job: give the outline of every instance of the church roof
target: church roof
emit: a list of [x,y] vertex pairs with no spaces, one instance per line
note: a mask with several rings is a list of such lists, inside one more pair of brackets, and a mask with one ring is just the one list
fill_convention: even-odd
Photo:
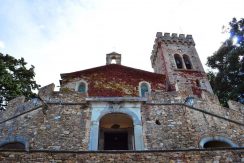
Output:
[[165,77],[165,75],[159,74],[158,74],[151,72],[134,68],[121,65],[117,64],[110,64],[102,66],[101,66],[88,69],[77,71],[69,73],[64,73],[60,74],[61,78],[61,79],[70,78],[79,77],[83,75],[100,72],[103,71],[110,71],[108,72],[114,71],[119,72],[117,73],[124,72],[128,74],[132,74],[138,77],[146,75],[148,77],[153,77],[160,78]]

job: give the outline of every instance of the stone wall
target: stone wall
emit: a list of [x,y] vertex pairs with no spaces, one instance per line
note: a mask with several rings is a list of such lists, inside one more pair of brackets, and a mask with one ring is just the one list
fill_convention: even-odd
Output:
[[210,98],[207,100],[199,99],[195,98],[192,106],[189,106],[184,103],[184,99],[180,98],[176,93],[173,97],[172,93],[159,93],[151,94],[151,101],[148,101],[142,108],[142,120],[144,128],[144,138],[145,148],[150,150],[153,149],[184,149],[203,148],[200,144],[203,139],[220,139],[227,140],[235,146],[244,147],[244,123],[243,114],[239,111],[222,107],[219,105],[215,104],[215,98]]
[[71,106],[55,105],[49,105],[48,109],[44,115],[42,109],[36,110],[24,115],[20,116],[1,125],[0,128],[1,133],[0,136],[1,143],[7,143],[10,137],[20,137],[24,138],[29,145],[28,145],[30,149],[44,149],[61,150],[59,149],[68,150],[88,150],[89,131],[90,121],[89,112],[89,108],[83,109],[78,105]]
[[[211,96],[206,93],[204,95],[205,99],[195,98],[192,106],[185,103],[185,98],[181,97],[181,92],[171,92],[157,91],[150,94],[147,101],[137,101],[142,104],[141,111],[143,137],[145,150],[192,149],[197,149],[201,148],[201,141],[206,138],[220,138],[228,140],[236,147],[244,147],[244,118],[241,104],[236,104],[234,109],[224,108],[215,103],[218,102],[215,96]],[[50,85],[40,90],[39,94],[40,98],[35,99],[25,102],[23,97],[18,98],[11,101],[6,111],[0,113],[1,118],[0,127],[0,145],[10,142],[17,141],[22,142],[25,146],[27,150],[66,150],[87,151],[89,142],[91,125],[91,108],[89,98],[86,98],[86,94],[69,91],[53,92],[53,85]],[[240,109],[236,108],[240,105]]]
[[0,145],[11,142],[18,141],[24,144],[27,150],[34,149],[66,150],[87,150],[88,146],[90,125],[90,110],[85,101],[85,96],[82,94],[74,92],[54,92],[51,85],[41,89],[39,93],[40,98],[34,99],[24,103],[23,97],[11,101],[6,110],[0,114],[1,118],[0,131]]
[[134,152],[113,151],[107,152],[62,152],[46,152],[30,151],[30,153],[20,152],[0,152],[0,163],[10,163],[14,162],[27,163],[50,163],[48,162],[57,163],[84,163],[82,162],[91,163],[115,163],[113,162],[120,163],[143,162],[149,163],[152,162],[156,162],[156,163],[160,162],[175,163],[181,162],[192,163],[190,162],[201,163],[205,162],[208,163],[220,163],[235,162],[237,163],[244,162],[244,154],[243,150],[222,150],[198,151],[190,150],[188,151],[156,151]]

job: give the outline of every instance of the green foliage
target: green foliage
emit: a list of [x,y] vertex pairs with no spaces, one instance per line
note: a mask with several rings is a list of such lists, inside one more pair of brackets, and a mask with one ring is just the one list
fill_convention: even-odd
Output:
[[34,79],[35,75],[34,71],[34,67],[32,64],[29,70],[26,66],[27,64],[24,59],[25,58],[17,59],[7,54],[8,55],[5,55],[0,53],[0,96],[4,97],[7,101],[12,99],[18,96],[23,95],[28,98],[30,98],[34,96],[36,94],[31,91],[37,89],[41,86],[39,85],[38,85]]
[[217,69],[217,73],[209,72],[208,75],[211,84],[213,88],[215,94],[219,97],[220,101],[223,106],[227,106],[227,101],[231,99],[232,100],[238,100],[239,102],[243,102],[244,86],[244,20],[243,18],[238,21],[234,18],[229,24],[230,26],[229,30],[230,36],[217,51],[212,56],[208,57],[207,65],[213,69]]

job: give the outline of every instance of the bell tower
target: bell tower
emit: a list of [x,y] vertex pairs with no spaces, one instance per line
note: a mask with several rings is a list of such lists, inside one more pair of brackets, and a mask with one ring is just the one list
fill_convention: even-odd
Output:
[[195,43],[191,35],[187,35],[181,34],[177,35],[176,33],[164,33],[158,32],[156,35],[155,43],[153,47],[151,58],[152,67],[155,73],[165,74],[169,84],[169,90],[183,91],[191,89],[192,93],[195,95],[200,96],[203,90],[213,93],[212,89],[208,80],[206,73],[205,73],[201,62],[195,47]]
[[114,65],[115,64],[119,64],[120,66],[121,62],[121,54],[114,52],[107,54],[106,57],[106,65],[114,63],[112,62],[115,61]]

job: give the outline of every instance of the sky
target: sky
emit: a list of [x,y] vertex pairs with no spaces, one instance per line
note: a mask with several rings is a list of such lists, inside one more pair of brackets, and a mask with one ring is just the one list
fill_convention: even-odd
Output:
[[34,64],[36,76],[35,79],[41,86],[54,83],[58,89],[60,77],[60,73],[65,73],[82,70],[94,67],[101,66],[106,64],[106,54],[110,53],[114,51],[118,53],[122,54],[122,64],[126,66],[132,67],[152,72],[150,58],[155,38],[157,32],[163,32],[189,34],[193,35],[196,44],[196,48],[205,69],[209,69],[205,66],[208,56],[212,55],[220,46],[223,41],[228,37],[227,33],[223,33],[222,27],[227,26],[233,17],[240,18],[244,18],[243,8],[244,4],[244,0],[47,0],[0,0],[0,52],[4,54],[9,54],[18,59],[23,57],[29,66]]

